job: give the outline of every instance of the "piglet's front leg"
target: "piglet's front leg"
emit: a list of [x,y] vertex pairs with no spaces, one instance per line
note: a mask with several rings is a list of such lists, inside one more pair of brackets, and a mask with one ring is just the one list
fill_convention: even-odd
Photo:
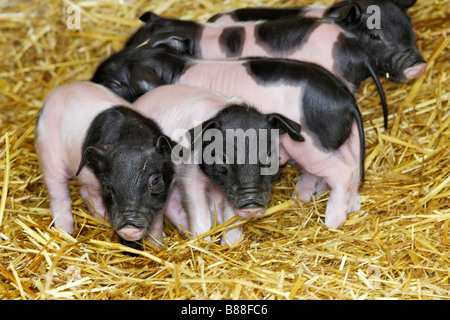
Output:
[[350,213],[349,207],[350,195],[352,189],[352,170],[341,163],[337,163],[336,166],[340,173],[336,171],[328,176],[327,177],[327,181],[331,188],[330,196],[325,215],[325,225],[329,227],[338,228],[344,224],[347,218],[347,214]]
[[307,202],[311,201],[311,195],[314,193],[315,187],[319,179],[318,177],[312,175],[303,169],[300,177],[299,180],[296,185],[297,192],[300,199]]
[[181,234],[184,234],[184,230],[189,231],[189,224],[187,215],[182,203],[181,193],[177,183],[175,181],[171,186],[169,192],[168,198],[165,206],[163,209],[164,214],[167,218],[177,229]]
[[[226,245],[233,245],[237,243],[239,241],[243,234],[243,227],[244,226],[240,225],[235,226],[231,225],[226,231],[222,237],[221,241],[221,245],[225,246]],[[235,217],[236,213],[231,206],[228,201],[224,201],[223,211],[223,215],[224,221],[231,219],[234,215]],[[239,218],[234,224],[236,224],[242,221],[243,220]]]
[[[211,183],[209,188],[208,197],[208,202],[210,210],[211,216],[211,225],[216,226],[221,224],[227,221],[236,215],[237,213],[227,199],[223,191],[215,185]],[[221,239],[221,245],[232,245],[238,242],[243,233],[242,225],[237,226],[231,226],[226,230]],[[238,223],[243,220],[239,219],[234,224]]]
[[158,247],[162,247],[164,243],[163,230],[164,217],[164,213],[162,212],[157,215],[157,216],[153,222],[149,230],[149,235],[146,236],[147,241],[148,241]]
[[43,177],[50,199],[50,208],[53,219],[53,226],[62,230],[68,233],[72,233],[74,230],[74,223],[71,208],[71,201],[68,184],[71,175],[66,165],[60,149],[48,142],[51,136],[46,127],[42,125],[38,127],[36,134],[36,147],[39,158],[40,166],[43,173]]
[[54,219],[53,226],[62,230],[68,233],[72,233],[74,230],[74,223],[72,214],[71,209],[71,200],[69,192],[67,180],[63,181],[59,181],[51,177],[43,175],[46,182],[47,187],[50,198],[50,207],[53,219]]
[[[211,226],[209,208],[207,199],[208,187],[208,179],[196,164],[181,164],[177,169],[177,184],[180,189],[183,206],[187,214],[189,226],[189,231],[193,237],[197,237],[210,230]],[[205,237],[205,240],[210,240],[210,237]]]
[[107,214],[107,210],[104,203],[102,192],[99,188],[91,187],[93,186],[84,185],[80,190],[81,197],[82,197],[88,209],[94,217],[108,218]]
[[360,210],[361,206],[360,198],[358,192],[360,177],[360,163],[358,158],[359,154],[357,139],[359,138],[352,135],[326,162],[329,169],[325,171],[325,179],[330,188],[330,198],[327,207],[325,217],[325,224],[329,227],[337,228],[342,226],[345,222],[347,218],[347,214],[355,212]]

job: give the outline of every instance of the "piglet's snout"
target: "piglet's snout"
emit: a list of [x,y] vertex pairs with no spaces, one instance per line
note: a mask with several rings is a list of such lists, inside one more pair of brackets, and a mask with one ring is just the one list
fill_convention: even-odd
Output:
[[142,228],[138,228],[130,226],[126,226],[117,231],[117,232],[122,239],[129,241],[136,241],[141,240],[144,235],[145,231],[146,230]]
[[252,207],[254,208],[249,208],[239,209],[238,211],[238,215],[242,218],[246,219],[247,218],[257,218],[262,216],[266,210],[265,207]]
[[244,219],[251,218],[258,218],[262,216],[266,211],[266,207],[260,196],[260,192],[259,192],[258,188],[249,187],[241,190],[241,195],[239,199],[237,207],[236,205],[237,213],[240,217]]
[[257,218],[263,215],[266,210],[266,209],[265,205],[261,202],[261,200],[254,195],[248,195],[241,201],[241,205],[237,208],[237,212],[240,217],[245,219],[248,218]]
[[[147,230],[145,220],[137,218],[127,218],[123,220],[120,224],[120,226],[117,231],[118,235],[125,240],[130,241],[138,241],[144,237]],[[127,212],[126,216],[130,216],[130,212]]]
[[403,72],[406,79],[409,80],[417,78],[421,76],[425,70],[427,64],[422,62],[408,68],[404,69],[404,71]]

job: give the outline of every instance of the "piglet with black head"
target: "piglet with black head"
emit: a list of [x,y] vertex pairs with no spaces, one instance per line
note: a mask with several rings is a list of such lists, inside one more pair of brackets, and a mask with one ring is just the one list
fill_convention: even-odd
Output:
[[229,27],[233,27],[232,23],[265,20],[272,20],[308,17],[316,17],[330,19],[355,36],[362,49],[369,56],[372,67],[377,73],[393,81],[404,82],[417,78],[425,71],[426,63],[416,44],[412,26],[407,10],[416,3],[416,0],[349,0],[338,2],[330,6],[310,6],[283,8],[245,8],[228,11],[213,16],[209,21],[220,23],[227,23]]
[[78,82],[56,88],[48,95],[40,114],[36,130],[36,144],[41,166],[50,197],[52,214],[55,220],[54,224],[69,233],[74,230],[68,183],[70,179],[77,179],[82,186],[80,192],[83,199],[91,212],[102,217],[109,218],[113,227],[124,241],[137,241],[150,234],[159,241],[162,241],[162,216],[161,211],[165,204],[168,190],[172,180],[174,170],[170,155],[170,139],[164,136],[155,122],[144,117],[129,108],[129,104],[102,86],[87,82]]
[[[197,165],[185,165],[180,175],[184,177],[179,184],[181,191],[185,190],[185,202],[187,206],[194,202],[196,195],[188,192],[190,185],[189,180],[205,181],[204,189],[217,188],[224,194],[222,206],[216,202],[215,208],[211,208],[210,212],[217,212],[217,222],[221,223],[235,215],[243,219],[260,217],[265,211],[269,202],[272,188],[279,174],[280,158],[282,162],[287,161],[287,155],[283,155],[284,151],[279,150],[279,136],[288,133],[290,137],[296,141],[304,141],[300,133],[300,125],[278,114],[262,114],[255,109],[244,105],[230,105],[222,109],[212,118],[202,123],[200,128],[196,127],[189,131],[189,135],[192,139],[192,149],[195,155],[194,159],[201,171],[197,170]],[[242,228],[235,228],[227,231],[222,243],[237,241],[242,233]],[[190,227],[193,234],[200,234],[205,231],[203,225],[198,225],[194,222]],[[197,216],[196,221],[203,220]],[[209,179],[204,180],[203,175]]]
[[[295,141],[303,141],[299,124],[277,113],[263,114],[243,103],[241,98],[225,97],[216,92],[199,87],[179,85],[167,85],[155,89],[142,96],[133,104],[133,108],[142,114],[151,117],[160,123],[163,133],[180,143],[173,148],[172,155],[176,164],[176,174],[175,183],[171,188],[168,202],[165,211],[167,218],[182,232],[186,229],[193,237],[200,236],[210,230],[214,223],[221,224],[237,214],[241,219],[260,217],[264,213],[269,202],[271,189],[278,175],[279,167],[289,159],[283,147],[278,144],[278,137],[288,135]],[[234,226],[228,230],[222,240],[222,244],[237,242],[242,234],[242,226]]]
[[[105,205],[110,215],[111,224],[121,238],[126,241],[138,241],[145,237],[152,227],[162,228],[162,217],[160,213],[166,202],[167,192],[172,180],[174,171],[170,155],[171,151],[170,140],[162,134],[156,123],[149,119],[128,108],[118,106],[104,111],[97,116],[92,122],[83,144],[83,155],[78,171],[79,173],[85,165],[92,170],[101,183]],[[159,236],[157,240],[162,240]]]
[[278,137],[288,132],[296,141],[304,141],[299,133],[300,125],[278,114],[263,114],[248,106],[232,105],[223,109],[214,117],[204,122],[200,132],[194,128],[189,132],[194,139],[193,143],[194,153],[197,146],[198,139],[202,139],[201,146],[203,159],[199,165],[202,171],[222,189],[239,216],[243,218],[259,217],[265,212],[270,196],[271,188],[278,174],[279,160]]
[[417,0],[357,0],[340,2],[325,10],[324,17],[331,18],[339,24],[347,31],[354,35],[367,55],[375,71],[391,80],[398,82],[405,82],[417,78],[424,72],[426,65],[424,58],[416,45],[411,21],[406,12]]

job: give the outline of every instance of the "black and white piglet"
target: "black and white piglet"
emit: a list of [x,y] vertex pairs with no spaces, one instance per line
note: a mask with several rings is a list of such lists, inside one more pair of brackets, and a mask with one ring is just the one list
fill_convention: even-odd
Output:
[[90,211],[103,217],[108,218],[116,232],[124,241],[136,241],[146,237],[148,232],[158,240],[162,240],[163,209],[173,177],[174,171],[171,155],[170,139],[164,136],[155,122],[144,117],[129,108],[129,103],[102,86],[88,82],[75,82],[55,89],[48,95],[40,112],[36,129],[36,145],[40,164],[50,198],[51,211],[54,219],[53,225],[69,233],[73,232],[74,228],[68,184],[69,179],[76,179],[82,185],[80,193]]
[[[162,131],[186,149],[174,148],[173,155],[176,162],[176,174],[175,183],[171,189],[165,213],[169,220],[182,231],[180,225],[194,236],[199,236],[210,230],[215,220],[218,225],[237,214],[242,219],[260,217],[265,211],[269,202],[272,187],[279,174],[279,165],[285,163],[288,157],[283,147],[279,147],[278,137],[286,135],[295,141],[303,141],[300,131],[300,125],[278,114],[263,114],[245,104],[239,99],[225,97],[216,92],[198,87],[179,85],[166,85],[155,89],[142,96],[131,106],[137,111],[161,124]],[[242,226],[236,226],[227,230],[221,244],[236,242],[242,234]]]
[[297,17],[311,17],[328,18],[340,25],[343,29],[350,33],[356,38],[362,49],[369,58],[374,69],[378,74],[388,77],[389,81],[404,82],[417,78],[424,72],[426,65],[425,61],[416,44],[411,21],[407,13],[407,9],[414,5],[417,0],[349,0],[339,2],[329,6],[312,6],[281,8],[244,8],[229,11],[215,15],[208,21],[227,24],[231,27],[230,23],[264,20],[289,19]]

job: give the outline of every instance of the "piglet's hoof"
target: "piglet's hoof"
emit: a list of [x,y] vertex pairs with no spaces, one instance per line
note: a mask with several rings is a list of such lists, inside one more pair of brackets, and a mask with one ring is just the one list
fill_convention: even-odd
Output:
[[347,215],[345,214],[343,215],[338,215],[332,216],[330,217],[326,215],[325,218],[325,225],[329,228],[338,228],[342,227],[347,219]]
[[299,198],[299,199],[306,202],[310,202],[312,200],[312,196],[318,196],[330,189],[325,180],[321,178],[310,176],[312,175],[303,173],[302,176],[296,185],[297,192],[294,191],[293,198],[297,199],[297,193]]
[[350,201],[350,205],[349,212],[352,213],[356,212],[360,210],[361,210],[361,203],[359,195],[357,193]]
[[228,229],[224,235],[221,240],[221,244],[222,246],[226,246],[228,245],[232,246],[238,243],[240,239],[243,234],[243,228],[242,226],[238,226],[233,228]]

